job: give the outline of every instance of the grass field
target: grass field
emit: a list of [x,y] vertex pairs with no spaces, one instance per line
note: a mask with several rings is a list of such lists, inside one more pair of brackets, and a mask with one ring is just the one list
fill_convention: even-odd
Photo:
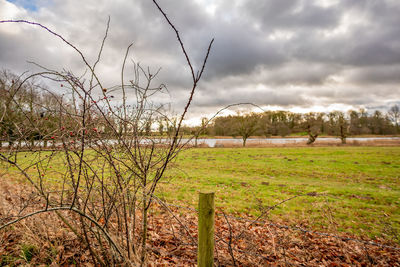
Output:
[[308,148],[237,148],[193,149],[182,152],[158,191],[158,195],[163,197],[167,201],[183,205],[195,207],[197,202],[197,191],[216,191],[216,206],[231,213],[258,215],[264,207],[273,205],[283,200],[299,194],[311,193],[311,196],[302,196],[285,203],[271,212],[271,217],[289,223],[305,223],[314,229],[333,230],[353,233],[360,236],[379,237],[393,240],[400,243],[400,147],[312,147]]
[[[175,161],[160,184],[156,194],[168,202],[189,207],[197,207],[198,191],[216,191],[216,206],[226,212],[240,216],[258,216],[266,207],[271,206],[291,197],[302,194],[310,194],[293,199],[279,206],[269,213],[270,218],[286,224],[302,224],[309,228],[326,231],[337,231],[350,233],[371,238],[380,237],[400,243],[400,147],[336,147],[292,147],[258,148],[202,148],[183,151]],[[49,176],[57,176],[57,172],[64,172],[65,165],[61,159],[47,169]],[[11,168],[6,171],[9,177],[16,177],[16,171]],[[30,154],[22,154],[20,159],[30,161]]]

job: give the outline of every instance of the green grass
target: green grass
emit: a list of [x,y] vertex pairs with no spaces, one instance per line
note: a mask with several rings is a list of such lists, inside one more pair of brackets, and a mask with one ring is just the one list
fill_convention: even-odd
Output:
[[216,205],[231,213],[259,215],[263,207],[270,206],[295,195],[316,192],[318,196],[305,196],[294,199],[280,206],[270,213],[274,219],[280,219],[287,223],[305,222],[315,229],[336,230],[371,237],[379,236],[400,242],[400,147],[312,147],[308,148],[242,148],[192,149],[181,153],[174,165],[174,169],[170,171],[157,193],[168,201],[194,207],[197,206],[197,191],[216,191]]
[[[221,148],[190,149],[182,152],[176,160],[159,185],[156,194],[168,202],[191,207],[197,207],[198,191],[216,191],[216,207],[239,216],[258,216],[265,207],[271,206],[293,196],[315,192],[317,196],[301,196],[279,206],[270,213],[271,218],[286,224],[304,223],[307,227],[319,230],[347,232],[361,236],[380,237],[400,243],[400,147],[354,147],[346,146],[340,147]],[[65,171],[66,163],[62,156],[57,156],[46,169],[45,177],[56,177]],[[20,163],[33,161],[34,154],[20,154]],[[8,168],[9,174],[17,174],[16,168]],[[28,172],[37,172],[34,168]]]
[[25,261],[29,263],[32,259],[35,254],[36,254],[38,250],[36,246],[29,244],[23,244],[21,247],[21,258],[25,260]]

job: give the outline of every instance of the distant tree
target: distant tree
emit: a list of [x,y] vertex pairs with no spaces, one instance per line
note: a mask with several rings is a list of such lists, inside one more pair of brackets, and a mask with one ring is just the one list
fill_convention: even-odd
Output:
[[[267,137],[271,136],[271,135],[275,136],[279,135],[283,137],[290,134],[295,124],[294,119],[296,118],[292,115],[291,119],[293,121],[289,121],[289,116],[290,112],[286,111],[267,111],[260,116],[259,123],[259,127],[263,134]],[[292,128],[288,126],[291,124]]]
[[370,118],[370,123],[369,123],[371,131],[374,134],[383,134],[383,123],[384,117],[381,111],[377,110],[375,110],[375,111],[371,117]]
[[17,114],[15,112],[15,104],[13,101],[13,97],[16,93],[16,89],[18,86],[19,79],[17,76],[6,70],[2,70],[0,73],[0,102],[1,106],[0,121],[0,128],[1,140],[8,141],[10,146],[12,145],[14,137],[16,130],[14,123],[12,123],[16,121]]
[[[68,120],[59,116],[58,111],[63,98],[56,93],[50,91],[46,86],[42,85],[35,79],[25,80],[23,83],[23,79],[7,70],[0,71],[0,104],[1,108],[0,121],[0,139],[8,141],[9,145],[13,145],[14,140],[18,140],[19,145],[23,143],[31,149],[36,145],[35,140],[42,140],[45,147],[49,139],[55,140],[57,136],[54,133],[59,129],[61,122],[66,127]],[[62,109],[68,110],[67,105]],[[70,125],[77,125],[73,121]]]
[[270,111],[268,111],[263,113],[259,120],[259,127],[265,137],[269,138],[272,134],[273,136],[273,123],[272,112]]
[[351,110],[348,112],[349,118],[349,133],[353,135],[357,135],[361,133],[361,126],[360,119],[360,115],[357,111],[353,110]]
[[[33,80],[23,83],[21,78],[8,70],[2,70],[0,74],[0,139],[8,141],[9,145],[13,144],[15,139],[18,139],[18,143],[25,142],[30,142],[33,146],[33,139],[37,137],[39,128],[33,127],[33,123],[37,118],[39,108],[43,105],[40,101],[40,97],[35,89],[36,87],[35,80]],[[19,137],[24,136],[24,141]]]
[[283,137],[289,134],[290,134],[290,130],[288,126],[288,112],[286,111],[276,111],[273,113],[274,123],[274,128],[275,135],[278,135]]
[[214,135],[219,136],[224,136],[235,135],[234,131],[233,130],[234,117],[230,115],[228,116],[214,118]]
[[195,142],[194,146],[197,147],[198,145],[198,139],[202,134],[206,134],[207,132],[207,125],[208,119],[204,117],[201,120],[201,124],[200,126],[196,126],[192,128],[191,134],[193,135]]
[[399,133],[400,128],[399,130],[400,113],[400,109],[398,105],[395,105],[391,107],[388,112],[388,115],[390,119],[394,124],[395,125],[396,133]]
[[247,139],[256,132],[258,124],[259,116],[258,114],[254,113],[248,113],[243,115],[237,114],[239,115],[234,116],[234,130],[237,134],[238,135],[242,137],[243,143],[243,148],[244,146],[245,148]]
[[313,144],[318,136],[321,132],[321,129],[324,121],[323,118],[323,113],[319,113],[312,112],[305,114],[303,116],[303,129],[305,130],[309,137],[307,143],[309,145]]
[[368,114],[366,110],[364,109],[360,109],[359,112],[360,116],[359,117],[359,124],[361,129],[360,134],[369,134],[371,133],[370,122],[369,124],[370,119]]
[[278,124],[277,129],[277,134],[282,137],[284,137],[288,135],[290,135],[291,131],[287,124],[281,122],[281,123]]
[[301,114],[296,113],[292,112],[287,112],[287,124],[289,128],[290,132],[291,133],[295,132],[299,130],[299,128],[301,121]]
[[328,114],[329,126],[329,134],[331,134],[337,136],[341,139],[341,143],[344,144],[346,143],[346,139],[348,135],[349,131],[349,123],[345,117],[344,113],[340,111],[333,111]]
[[170,118],[165,118],[165,121],[164,119],[166,126],[166,128],[168,136],[172,135],[176,130],[177,125],[177,121],[178,122],[176,117],[172,117]]

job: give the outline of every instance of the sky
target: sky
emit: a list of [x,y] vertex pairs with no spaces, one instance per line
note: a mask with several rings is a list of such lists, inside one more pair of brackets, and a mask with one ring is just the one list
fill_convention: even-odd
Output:
[[[400,1],[396,0],[195,0],[158,0],[161,6],[179,31],[195,69],[200,67],[210,40],[215,39],[203,77],[199,84],[188,114],[188,122],[194,122],[203,116],[210,116],[227,105],[246,102],[254,103],[266,110],[290,110],[296,112],[346,110],[364,108],[371,111],[377,109],[384,110],[395,104],[400,104]],[[166,85],[170,94],[162,95],[176,113],[182,112],[191,88],[191,75],[174,33],[151,0],[116,0],[112,1],[94,0],[12,0],[0,0],[0,20],[22,19],[41,23],[60,34],[80,49],[92,64],[95,60],[105,31],[108,15],[111,19],[109,33],[98,70],[107,87],[119,83],[121,66],[127,46],[133,42],[132,51],[128,58],[127,76],[133,72],[129,62],[138,62],[154,71],[161,69],[156,81]],[[19,24],[0,24],[0,67],[18,73],[38,70],[28,60],[56,70],[68,69],[76,73],[84,72],[84,67],[78,55],[58,39],[38,27]]]

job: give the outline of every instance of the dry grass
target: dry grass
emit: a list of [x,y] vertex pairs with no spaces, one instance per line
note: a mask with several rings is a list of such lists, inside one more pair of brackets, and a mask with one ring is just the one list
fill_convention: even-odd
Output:
[[[264,139],[254,140],[248,140],[246,143],[246,147],[254,147],[258,148],[267,147],[310,147],[317,146],[315,147],[336,146],[369,146],[373,147],[380,146],[400,146],[400,140],[365,140],[367,141],[349,140],[346,144],[342,144],[339,138],[337,141],[327,140],[323,138],[318,138],[315,143],[311,145],[307,145],[306,142],[288,143],[281,143],[283,144],[275,143],[271,143]],[[215,145],[216,148],[236,148],[243,147],[242,142],[226,141],[217,141]]]
[[[90,260],[88,252],[81,244],[75,234],[64,225],[57,217],[54,213],[44,213],[26,219],[19,222],[0,231],[0,266],[10,266],[25,265],[34,266],[42,264],[48,265],[52,264],[63,265],[77,264],[90,266]],[[29,188],[15,182],[7,181],[3,176],[0,180],[0,219],[1,224],[12,219],[19,215],[26,214],[38,209],[42,208],[43,204]],[[18,212],[23,209],[21,214]]]

